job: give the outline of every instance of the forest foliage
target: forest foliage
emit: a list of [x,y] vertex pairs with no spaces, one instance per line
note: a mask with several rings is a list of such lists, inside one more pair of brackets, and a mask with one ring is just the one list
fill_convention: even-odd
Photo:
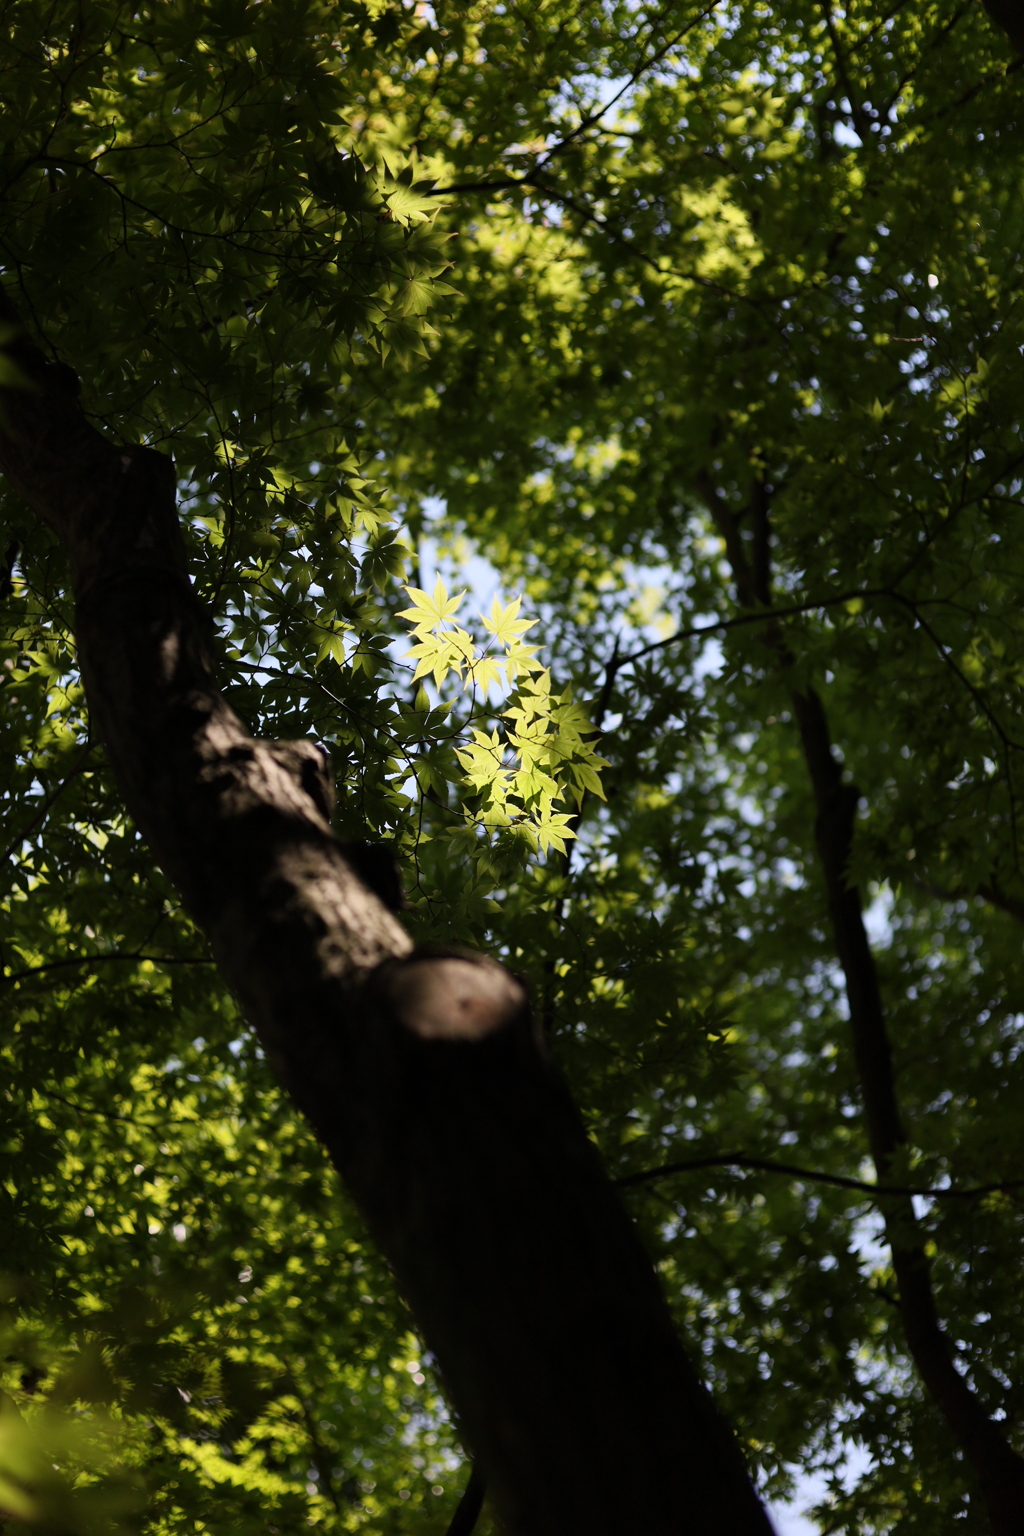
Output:
[[[1024,563],[1022,77],[1009,44],[976,3],[780,3],[389,3],[6,0],[0,49],[0,262],[6,287],[53,362],[79,376],[86,411],[112,437],[173,453],[193,579],[216,616],[228,699],[258,735],[321,742],[338,780],[338,833],[397,846],[416,938],[479,944],[526,976],[556,1057],[653,1253],[681,1330],[772,1499],[786,1496],[796,1473],[823,1473],[822,1530],[916,1535],[985,1528],[962,1458],[909,1361],[899,1325],[815,839],[815,807],[792,716],[793,688],[815,687],[859,801],[851,868],[868,910],[909,1137],[897,1174],[918,1198],[940,1314],[973,1390],[1024,1451],[1024,987],[1021,973]],[[19,503],[5,495],[2,589],[0,1144],[0,1505],[15,1522],[64,1531],[443,1532],[466,1477],[457,1429],[393,1285],[310,1133],[284,1099],[176,897],[125,815],[84,709],[62,552]],[[741,572],[771,598],[792,664],[782,672]],[[481,603],[480,555],[503,585]]]

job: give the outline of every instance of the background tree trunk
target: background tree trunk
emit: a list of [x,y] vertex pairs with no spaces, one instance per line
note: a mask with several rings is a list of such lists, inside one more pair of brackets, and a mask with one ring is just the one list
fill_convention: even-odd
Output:
[[[859,790],[844,780],[842,766],[833,751],[827,715],[821,697],[812,687],[792,691],[792,706],[816,808],[815,839],[824,876],[830,923],[845,984],[854,1059],[861,1090],[866,1137],[880,1186],[892,1179],[894,1160],[908,1143],[899,1105],[891,1048],[878,973],[864,922],[860,892],[848,879]],[[911,1198],[893,1195],[881,1204],[898,1290],[898,1309],[908,1350],[921,1379],[964,1454],[976,1479],[994,1536],[1012,1536],[1024,1528],[1024,1464],[955,1365],[950,1342],[941,1323],[932,1285],[931,1267]],[[740,538],[740,520],[707,478],[700,487],[724,540],[739,599],[747,608],[772,607],[770,552],[769,496],[762,482],[755,481],[748,510],[753,531],[752,559],[748,561]],[[766,624],[765,647],[783,678],[794,669],[797,660],[777,622]]]

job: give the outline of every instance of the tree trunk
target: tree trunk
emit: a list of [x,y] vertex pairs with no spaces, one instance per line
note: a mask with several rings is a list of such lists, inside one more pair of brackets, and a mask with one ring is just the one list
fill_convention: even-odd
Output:
[[[815,838],[825,880],[830,922],[846,988],[852,1045],[863,1102],[868,1144],[880,1186],[890,1177],[894,1160],[907,1141],[898,1102],[891,1049],[877,969],[864,924],[860,893],[847,880],[859,791],[843,780],[842,768],[833,751],[827,715],[821,698],[812,687],[790,694],[816,807]],[[898,1289],[899,1314],[910,1356],[929,1394],[958,1443],[976,1479],[994,1536],[1020,1536],[1024,1529],[1024,1463],[956,1367],[947,1334],[941,1324],[932,1288],[931,1267],[911,1199],[892,1195],[880,1203]],[[708,476],[698,486],[725,541],[739,600],[748,608],[771,608],[769,496],[762,482],[755,481],[749,506],[753,557],[747,561],[738,520]],[[766,646],[780,675],[790,672],[796,660],[777,622],[769,620],[765,627]]]
[[992,19],[1007,35],[1014,48],[1019,52],[1024,53],[1024,0],[984,0],[985,7]]
[[[78,652],[92,719],[134,819],[197,921],[287,1090],[323,1141],[386,1255],[428,1346],[434,1351],[468,1443],[503,1523],[516,1536],[769,1536],[771,1526],[751,1487],[736,1443],[681,1348],[651,1266],[536,1032],[522,984],[484,956],[416,953],[400,923],[359,876],[329,828],[330,787],[322,754],[311,743],[252,740],[216,690],[210,622],[189,587],[171,461],[147,448],[116,448],[90,427],[66,378],[22,338],[8,350],[33,387],[5,390],[0,462],[12,485],[64,542],[70,559]],[[0,320],[17,321],[4,300]]]
[[[847,879],[859,791],[842,780],[842,768],[833,754],[825,709],[816,691],[794,694],[794,709],[817,805],[816,839],[823,870],[836,948],[845,979],[854,1054],[863,1097],[868,1143],[880,1184],[891,1178],[894,1159],[907,1142],[898,1102],[890,1043],[876,964],[864,925],[860,893]],[[958,1441],[976,1476],[994,1536],[1019,1536],[1024,1530],[1024,1464],[956,1367],[947,1334],[941,1325],[932,1287],[931,1268],[911,1199],[892,1195],[882,1205],[898,1290],[900,1316],[910,1354],[930,1395]]]

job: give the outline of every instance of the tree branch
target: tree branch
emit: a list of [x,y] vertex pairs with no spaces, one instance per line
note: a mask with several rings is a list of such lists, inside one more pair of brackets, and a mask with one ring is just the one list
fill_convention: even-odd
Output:
[[485,1491],[483,1480],[475,1464],[471,1468],[470,1477],[445,1536],[472,1536],[482,1510]]
[[61,960],[49,962],[0,976],[0,988],[15,986],[28,979],[59,970],[94,966],[117,962],[138,962],[147,961],[157,964],[209,966],[215,963],[209,958],[159,955],[152,955],[138,951],[131,952],[102,953],[78,957],[67,957]]
[[707,635],[724,632],[758,623],[772,625],[780,618],[815,612],[845,605],[850,602],[873,597],[888,597],[892,595],[890,589],[886,588],[855,588],[827,597],[819,597],[769,610],[762,608],[677,631],[665,639],[649,643],[614,659],[616,670],[677,643]]
[[862,143],[868,143],[871,125],[868,119],[859,96],[855,89],[848,67],[846,54],[841,42],[832,12],[831,0],[824,0],[823,7],[827,31],[835,57],[841,83],[850,104],[854,125]]
[[79,754],[71,770],[59,784],[45,797],[31,821],[11,842],[0,857],[0,862],[6,863],[18,849],[44,821],[52,807],[81,771],[89,755],[93,749],[94,743],[89,739]]
[[801,1166],[736,1153],[715,1155],[672,1162],[619,1178],[615,1181],[618,1188],[638,1187],[680,1173],[718,1167],[735,1167],[776,1174],[865,1193],[878,1205],[882,1196],[917,1196],[933,1199],[976,1199],[991,1193],[1009,1192],[1024,1187],[1024,1179],[998,1182],[961,1189],[908,1186],[883,1186],[851,1177],[806,1169]]
[[706,7],[661,46],[636,66],[620,89],[596,111],[592,113],[558,143],[545,153],[534,169],[541,172],[557,154],[562,153],[585,132],[601,120],[632,86],[638,83],[643,74],[653,68],[698,24],[709,17],[716,7],[718,0],[712,0],[712,4]]

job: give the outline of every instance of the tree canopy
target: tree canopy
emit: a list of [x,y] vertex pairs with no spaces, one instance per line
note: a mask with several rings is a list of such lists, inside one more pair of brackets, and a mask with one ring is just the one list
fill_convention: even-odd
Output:
[[[111,439],[173,453],[190,571],[214,617],[227,698],[257,737],[315,739],[331,762],[339,835],[397,850],[415,939],[488,948],[525,977],[552,1050],[657,1265],[677,1326],[771,1500],[791,1492],[795,1472],[823,1472],[822,1531],[1008,1531],[1000,1487],[1024,1487],[1022,1017],[1022,435],[1024,121],[1019,60],[980,5],[851,3],[428,5],[175,1],[147,7],[16,0],[4,6],[1,254],[5,288],[34,339]],[[14,1520],[64,1530],[443,1532],[467,1478],[458,1427],[388,1271],[214,969],[206,943],[127,815],[83,703],[64,549],[5,491],[2,952],[4,1394],[0,1416],[0,1504]],[[505,585],[479,620],[472,573],[481,553]]]

